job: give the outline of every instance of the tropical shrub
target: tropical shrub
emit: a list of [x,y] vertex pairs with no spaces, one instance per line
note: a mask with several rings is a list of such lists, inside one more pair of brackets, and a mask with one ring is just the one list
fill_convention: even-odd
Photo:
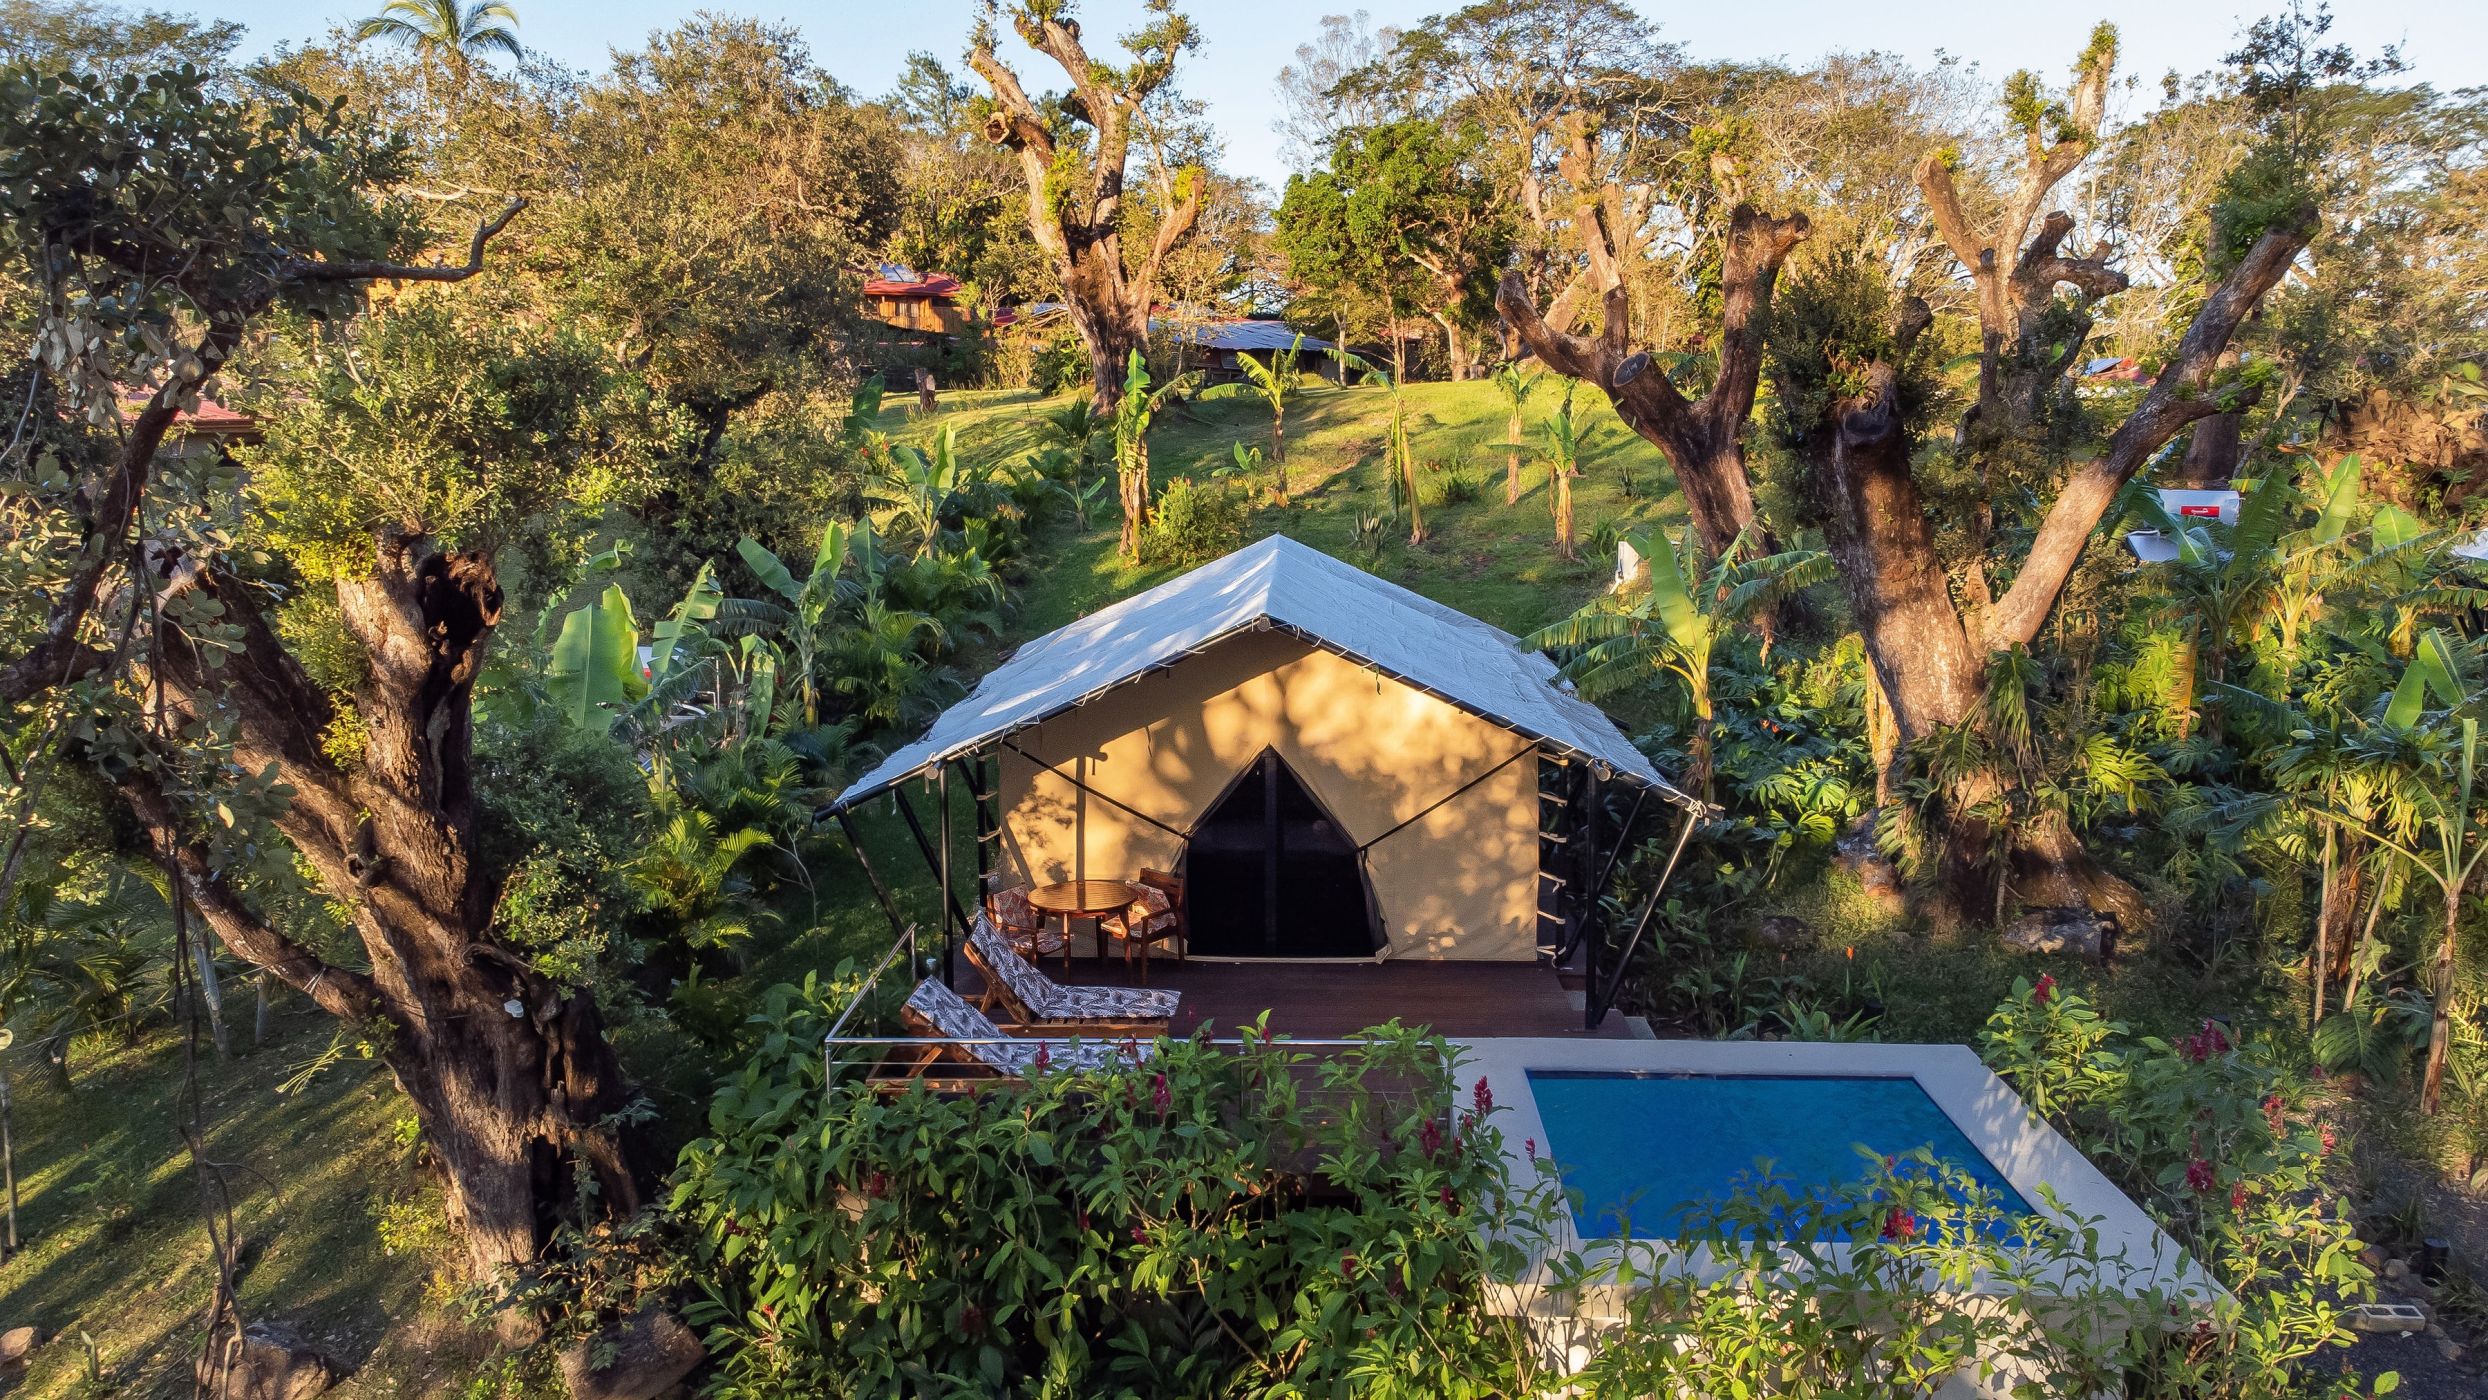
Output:
[[1178,477],[1163,490],[1141,534],[1140,557],[1143,563],[1188,565],[1214,560],[1242,544],[1247,508],[1243,493],[1223,483],[1205,483]]
[[2044,976],[2035,984],[2023,980],[1993,1015],[1980,1041],[1986,1062],[2045,1114],[2227,1289],[2207,1325],[2167,1334],[2131,1358],[2137,1395],[2292,1395],[2292,1365],[2326,1347],[2348,1344],[2347,1312],[2372,1295],[2372,1278],[2329,1170],[2336,1131],[2306,1111],[2307,1088],[2263,1047],[2239,1046],[2221,1023],[2210,1019],[2176,1043],[2129,1032]]
[[[1355,1049],[1321,1059],[1253,1031],[1233,1053],[1188,1039],[1124,1046],[1105,1069],[1040,1068],[1025,1086],[954,1097],[883,1090],[823,1058],[824,1033],[854,986],[843,968],[834,993],[812,983],[771,992],[757,1053],[713,1098],[708,1136],[683,1151],[672,1205],[694,1237],[692,1320],[708,1329],[720,1395],[1603,1396],[1738,1394],[1833,1397],[1923,1393],[1964,1367],[2008,1368],[2031,1393],[2257,1398],[2295,1394],[2307,1356],[2344,1338],[2340,1318],[2370,1282],[2323,1180],[2330,1131],[2304,1118],[2301,1086],[2209,1025],[2181,1045],[2135,1039],[2043,980],[1996,1010],[1986,1053],[2227,1289],[2215,1298],[2195,1282],[2130,1291],[2086,1222],[2004,1224],[2004,1204],[1922,1150],[1869,1158],[1854,1188],[1810,1195],[1758,1171],[1733,1198],[1691,1211],[1663,1250],[1588,1258],[1550,1249],[1563,1201],[1534,1141],[1523,1146],[1536,1178],[1514,1179],[1482,1080],[1465,1093],[1444,1041],[1385,1025]],[[1622,1317],[1590,1338],[1500,1314],[1536,1301],[1554,1318],[1614,1269]],[[1592,1342],[1578,1375],[1552,1363],[1572,1341]],[[1518,1266],[1543,1251],[1549,1274],[1525,1283]],[[1685,1271],[1666,1262],[1706,1255],[1715,1267]]]
[[770,998],[771,1031],[759,1054],[713,1100],[709,1136],[684,1151],[674,1202],[696,1231],[702,1298],[690,1311],[721,1357],[717,1394],[786,1394],[1478,1396],[1518,1394],[1523,1350],[1480,1305],[1487,1265],[1515,1262],[1480,1236],[1479,1224],[1516,1211],[1481,1097],[1455,1120],[1428,1109],[1452,1101],[1455,1080],[1444,1043],[1390,1025],[1336,1058],[1318,1059],[1257,1037],[1240,1054],[1175,1040],[1105,1070],[1039,1072],[1025,1090],[941,1098],[918,1089],[892,1096],[845,1075],[828,1083],[820,1044],[834,1005],[812,989],[779,988]]

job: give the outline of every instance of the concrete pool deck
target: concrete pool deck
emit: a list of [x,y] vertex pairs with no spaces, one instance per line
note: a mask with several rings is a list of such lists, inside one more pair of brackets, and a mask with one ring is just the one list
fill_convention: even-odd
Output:
[[[1538,1181],[1540,1167],[1527,1160],[1525,1144],[1553,1141],[1528,1078],[1531,1071],[1605,1072],[1618,1074],[1912,1079],[2039,1215],[2074,1228],[2096,1231],[2098,1274],[2091,1280],[2132,1298],[2148,1294],[2206,1304],[2221,1293],[2218,1285],[2145,1213],[1964,1046],[1683,1041],[1595,1041],[1522,1038],[1459,1041],[1462,1082],[1482,1074],[1496,1107],[1494,1115],[1516,1183]],[[1629,1260],[1645,1272],[1653,1266],[1717,1278],[1725,1270],[1705,1258],[1677,1258],[1668,1239],[1582,1239],[1569,1208],[1553,1212],[1552,1239],[1532,1257],[1522,1275],[1492,1290],[1497,1311],[1567,1325],[1584,1339],[1626,1315],[1626,1300],[1612,1280],[1615,1265]],[[1580,1267],[1564,1282],[1550,1260],[1569,1258]],[[1828,1258],[1841,1258],[1850,1246],[1826,1241],[1819,1246]],[[1983,1386],[1960,1392],[1946,1386],[1944,1394],[1982,1394]]]

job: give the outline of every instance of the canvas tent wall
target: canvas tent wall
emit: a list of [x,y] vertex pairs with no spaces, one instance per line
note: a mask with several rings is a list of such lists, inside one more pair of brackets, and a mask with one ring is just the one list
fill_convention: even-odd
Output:
[[1536,953],[1539,799],[1534,744],[1424,692],[1280,632],[1242,634],[1016,736],[999,758],[1003,861],[1007,871],[1032,881],[1126,877],[1142,867],[1173,868],[1184,855],[1181,837],[1265,749],[1275,750],[1360,846],[1413,817],[1419,820],[1365,852],[1389,957],[1530,960]]
[[956,761],[998,761],[1004,861],[1032,879],[1129,877],[1143,865],[1171,864],[1198,814],[1265,750],[1276,753],[1363,848],[1392,955],[1523,960],[1534,955],[1538,757],[1692,806],[1599,710],[1569,693],[1548,658],[1521,648],[1510,634],[1284,537],[1272,536],[1026,644],[935,721],[924,738],[889,755],[827,809],[838,813]]

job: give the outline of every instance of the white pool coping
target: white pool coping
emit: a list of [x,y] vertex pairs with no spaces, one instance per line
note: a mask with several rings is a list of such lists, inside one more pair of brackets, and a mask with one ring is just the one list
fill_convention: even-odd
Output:
[[[2155,1222],[2054,1129],[2040,1118],[1965,1045],[1946,1045],[1493,1038],[1459,1041],[1462,1083],[1482,1073],[1496,1109],[1492,1123],[1500,1132],[1515,1183],[1538,1181],[1539,1168],[1527,1160],[1527,1143],[1546,1156],[1551,1139],[1527,1077],[1530,1071],[1588,1071],[1735,1076],[1883,1077],[1912,1079],[2040,1216],[2096,1230],[2100,1276],[2129,1297],[2151,1293],[2206,1302],[2223,1291]],[[1597,1288],[1571,1288],[1558,1298],[1548,1259],[1576,1255],[1590,1264],[1593,1280],[1629,1248],[1637,1259],[1710,1275],[1709,1261],[1667,1258],[1671,1239],[1581,1239],[1569,1206],[1557,1209],[1553,1240],[1495,1300],[1503,1312],[1580,1317],[1616,1314],[1596,1297]],[[1824,1243],[1817,1248],[1838,1260],[1849,1246]]]

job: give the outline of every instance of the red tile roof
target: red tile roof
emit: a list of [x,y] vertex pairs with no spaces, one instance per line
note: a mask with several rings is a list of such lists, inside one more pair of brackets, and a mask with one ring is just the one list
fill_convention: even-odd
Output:
[[868,277],[862,290],[867,297],[906,299],[911,298],[944,298],[955,296],[963,286],[961,280],[950,275],[936,272],[905,278],[878,276]]

